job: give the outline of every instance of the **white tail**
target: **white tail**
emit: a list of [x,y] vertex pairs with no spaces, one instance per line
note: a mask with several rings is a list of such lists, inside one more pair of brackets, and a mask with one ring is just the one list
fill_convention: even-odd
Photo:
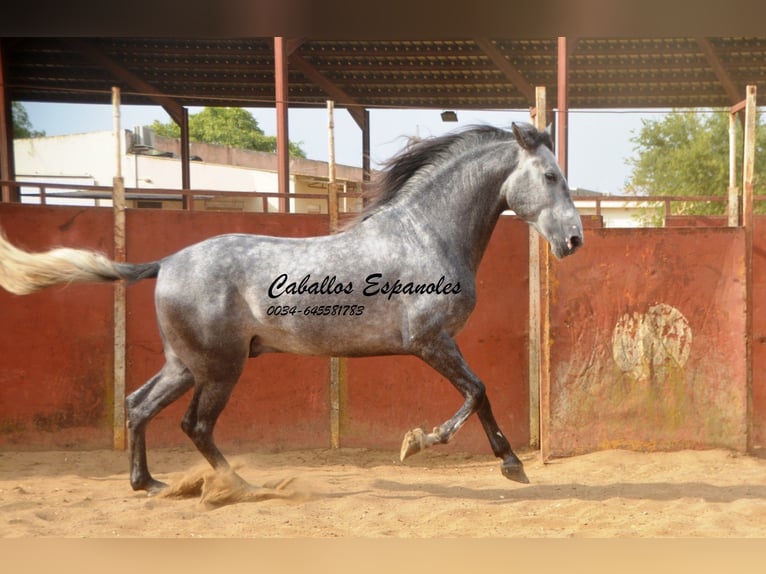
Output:
[[117,269],[116,264],[98,252],[69,248],[58,248],[39,253],[31,253],[18,248],[11,244],[0,229],[0,286],[6,290],[17,295],[25,295],[57,284],[77,282],[99,282],[114,281],[125,276]]

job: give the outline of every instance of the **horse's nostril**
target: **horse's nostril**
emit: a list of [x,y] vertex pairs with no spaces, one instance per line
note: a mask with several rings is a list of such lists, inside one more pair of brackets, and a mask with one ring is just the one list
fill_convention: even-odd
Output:
[[574,251],[580,247],[583,243],[582,239],[580,236],[576,235],[569,238],[569,245],[571,250]]

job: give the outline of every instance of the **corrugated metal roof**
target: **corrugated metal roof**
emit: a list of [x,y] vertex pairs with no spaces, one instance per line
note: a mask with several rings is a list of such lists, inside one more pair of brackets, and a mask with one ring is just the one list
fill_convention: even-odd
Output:
[[[556,108],[557,66],[557,39],[498,39],[412,40],[408,41],[349,41],[309,40],[294,43],[289,62],[289,106],[324,106],[331,88],[337,106],[356,105],[366,108],[498,109],[525,109],[532,105],[529,86],[546,86],[549,105]],[[86,102],[108,103],[111,86],[120,85],[124,104],[153,104],[146,85],[186,106],[229,106],[270,107],[274,105],[274,55],[272,38],[223,39],[91,38],[82,41],[63,38],[6,38],[3,45],[7,71],[6,82],[11,98],[19,101]],[[719,37],[707,38],[580,39],[574,42],[569,61],[569,108],[706,107],[729,106],[744,97],[746,84],[766,85],[766,38]],[[94,53],[106,58],[112,64],[108,67]],[[143,84],[126,80],[126,76],[138,78]]]

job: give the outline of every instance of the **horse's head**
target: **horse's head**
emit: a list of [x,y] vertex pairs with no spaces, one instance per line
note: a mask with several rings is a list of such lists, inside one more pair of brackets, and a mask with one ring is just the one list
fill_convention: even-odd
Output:
[[520,147],[517,166],[504,183],[502,190],[509,208],[533,227],[548,241],[555,256],[561,258],[571,254],[583,244],[583,231],[580,216],[573,203],[568,185],[553,154],[550,136],[545,132],[541,132],[531,125],[513,123],[513,132]]

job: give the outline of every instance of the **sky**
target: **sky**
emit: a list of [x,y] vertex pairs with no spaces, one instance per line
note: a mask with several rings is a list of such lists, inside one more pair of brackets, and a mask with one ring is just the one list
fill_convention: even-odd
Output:
[[[585,189],[610,194],[621,194],[632,171],[627,161],[634,156],[634,145],[630,140],[640,131],[642,119],[660,119],[663,112],[643,110],[569,110],[569,183],[571,188]],[[513,121],[529,121],[528,111],[481,111],[457,110],[458,122],[442,122],[439,110],[408,110],[370,109],[370,155],[373,169],[402,149],[408,136],[437,136],[475,123],[486,123],[500,127],[509,127]],[[113,111],[111,105],[60,104],[23,102],[34,130],[43,131],[49,136],[113,130]],[[327,161],[329,156],[328,111],[322,109],[290,109],[288,119],[289,138],[303,148],[309,159]],[[362,167],[362,135],[360,129],[345,109],[336,107],[334,114],[334,143],[336,164]],[[120,108],[121,128],[131,130],[138,126],[150,125],[155,119],[165,124],[172,120],[160,106],[124,106]],[[276,113],[274,109],[248,108],[266,135],[276,135]],[[188,110],[191,115],[203,109],[193,107]]]

